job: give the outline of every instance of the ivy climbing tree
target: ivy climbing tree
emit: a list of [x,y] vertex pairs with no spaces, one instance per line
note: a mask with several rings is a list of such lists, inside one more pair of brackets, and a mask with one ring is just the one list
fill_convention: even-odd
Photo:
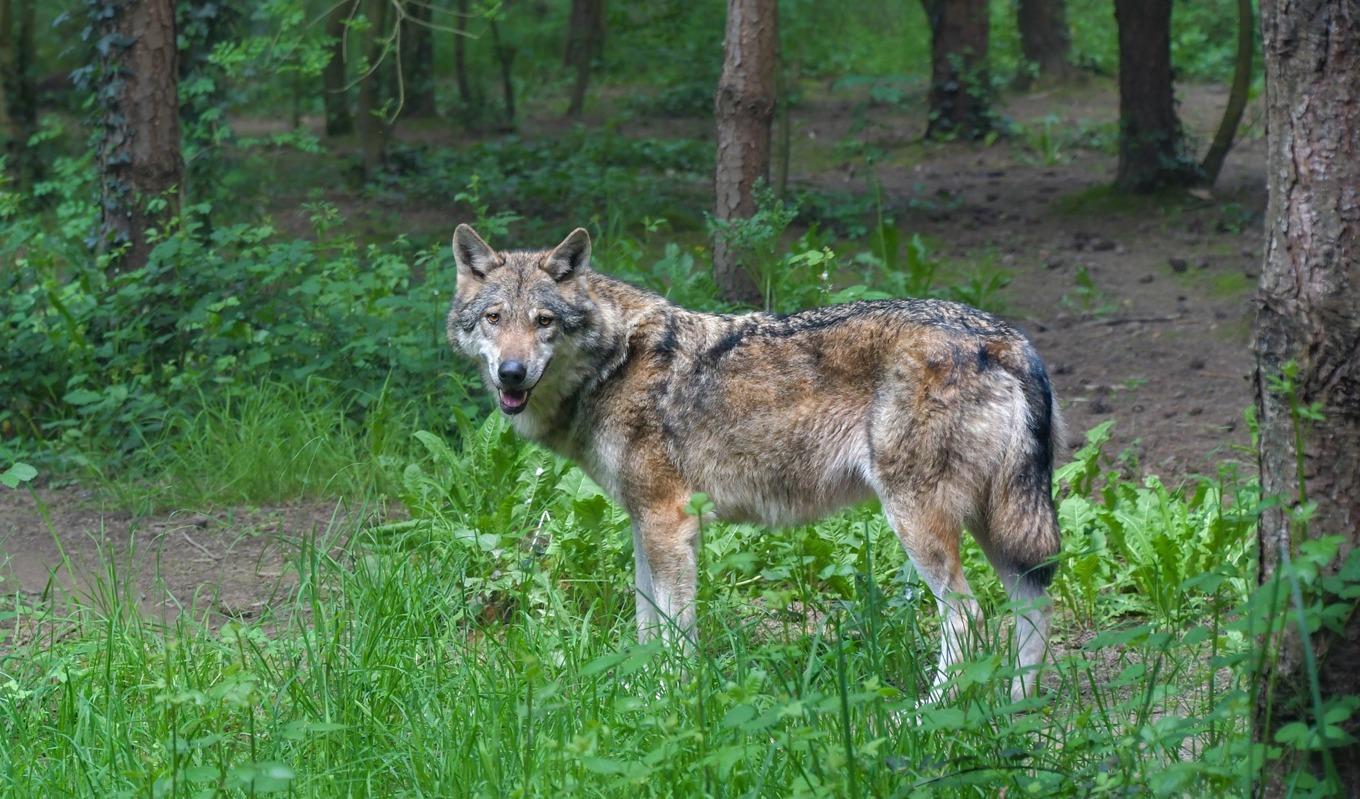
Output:
[[145,265],[153,244],[147,234],[178,214],[185,167],[181,153],[175,8],[172,0],[85,0],[90,22],[85,38],[93,44],[97,62],[84,79],[95,83],[97,158],[100,199],[99,248],[118,253],[112,263],[117,271],[133,271]]

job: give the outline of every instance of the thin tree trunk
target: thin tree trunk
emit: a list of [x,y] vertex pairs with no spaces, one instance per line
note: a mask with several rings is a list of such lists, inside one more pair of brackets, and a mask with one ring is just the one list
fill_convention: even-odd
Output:
[[18,0],[17,27],[12,0],[4,0],[0,7],[0,86],[0,132],[3,136],[8,166],[19,188],[30,188],[41,176],[41,165],[28,146],[28,140],[37,131],[38,115],[35,62],[35,14],[36,0]]
[[126,272],[145,266],[152,246],[147,239],[148,229],[161,226],[178,213],[184,176],[180,136],[175,18],[173,0],[135,0],[120,7],[101,24],[114,43],[102,57],[103,101],[98,160],[101,188],[101,248],[127,247],[116,267]]
[[[770,168],[771,127],[775,106],[775,77],[778,47],[777,0],[728,0],[725,39],[725,59],[714,103],[717,126],[715,219],[720,222],[753,216],[758,211],[754,191],[758,182],[768,181]],[[762,295],[751,272],[752,264],[741,262],[744,254],[730,244],[720,228],[714,240],[714,276],[723,297],[732,302],[758,303]]]
[[0,135],[8,135],[10,123],[8,112],[7,90],[12,70],[13,47],[11,41],[13,24],[12,19],[12,0],[0,0]]
[[1120,92],[1120,146],[1116,188],[1135,193],[1151,192],[1166,186],[1183,185],[1193,182],[1198,169],[1187,157],[1180,124],[1175,110],[1170,53],[1171,0],[1115,0],[1120,56],[1119,84]]
[[1254,45],[1254,20],[1252,0],[1237,0],[1238,22],[1238,36],[1234,78],[1227,106],[1215,136],[1201,166],[1204,184],[1211,189],[1217,180],[1227,155],[1230,150],[1247,103],[1250,88]]
[[405,91],[402,113],[403,117],[426,118],[435,116],[436,110],[433,70],[434,61],[432,32],[430,26],[432,19],[432,11],[426,0],[407,1],[404,5],[406,17],[402,21],[401,44],[401,66]]
[[[1360,545],[1360,79],[1360,6],[1353,0],[1262,0],[1260,8],[1265,62],[1269,200],[1267,241],[1253,345],[1256,355],[1255,387],[1262,494],[1283,500],[1263,512],[1259,526],[1260,580],[1264,586],[1280,574],[1286,554],[1296,555],[1302,537],[1342,536],[1342,555],[1357,558]],[[1311,657],[1295,627],[1285,637],[1265,683],[1275,690],[1261,692],[1255,733],[1257,741],[1273,745],[1275,732],[1293,720],[1318,725],[1310,677],[1315,674],[1323,701],[1360,693],[1360,617],[1351,613],[1310,633]],[[1263,787],[1265,796],[1287,796],[1294,766],[1341,779],[1326,795],[1360,796],[1360,719],[1353,715],[1341,726],[1352,741],[1305,760],[1286,744],[1285,763],[1268,767]],[[1290,391],[1272,390],[1270,383],[1291,361],[1298,369]],[[1316,506],[1305,526],[1290,520],[1290,510],[1306,501]],[[1304,419],[1293,409],[1301,407],[1316,410]]]
[[1059,82],[1070,79],[1075,73],[1070,61],[1070,37],[1067,24],[1066,9],[1066,0],[1018,0],[1017,22],[1024,59],[1035,71],[1022,69],[1016,81],[1023,87],[1031,84],[1031,78],[1036,77],[1043,83]]
[[454,58],[455,76],[461,105],[465,110],[473,107],[473,99],[466,62],[466,43],[468,36],[467,29],[469,12],[468,0],[457,0],[456,13],[454,23]]
[[325,131],[328,136],[344,136],[354,131],[354,123],[350,110],[346,76],[345,43],[347,32],[346,21],[353,10],[353,3],[339,3],[331,10],[326,21],[326,35],[329,41],[330,58],[323,71],[323,97],[325,113]]
[[370,24],[364,35],[367,73],[360,80],[358,98],[358,117],[356,123],[362,158],[362,166],[365,179],[372,179],[380,168],[385,150],[388,125],[383,116],[383,83],[384,71],[381,61],[384,57],[382,41],[385,30],[387,0],[367,0],[367,14]]
[[931,29],[932,69],[927,138],[945,138],[958,137],[971,140],[981,139],[992,130],[992,116],[989,105],[990,85],[988,66],[989,15],[986,0],[921,0]]
[[0,145],[4,146],[0,152],[8,157],[7,166],[13,169],[14,151],[14,141],[17,137],[13,127],[13,121],[9,112],[10,98],[13,92],[12,86],[16,69],[15,49],[13,42],[13,13],[12,0],[0,0]]
[[572,0],[564,58],[564,66],[575,70],[575,79],[567,112],[567,117],[578,118],[582,113],[592,65],[602,54],[605,31],[604,0]]
[[[506,43],[501,37],[499,27],[494,17],[490,22],[490,30],[493,47],[500,69],[505,120],[504,124],[505,130],[513,130],[516,123],[515,94],[513,80],[513,64],[516,54],[516,48]],[[504,8],[509,9],[508,1]]]

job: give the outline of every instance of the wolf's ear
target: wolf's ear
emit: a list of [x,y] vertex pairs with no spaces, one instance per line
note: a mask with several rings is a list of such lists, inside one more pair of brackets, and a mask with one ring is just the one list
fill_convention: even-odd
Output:
[[456,228],[452,241],[452,247],[458,271],[460,277],[467,276],[480,280],[490,271],[502,265],[504,260],[467,224],[461,224]]
[[591,242],[588,232],[582,228],[577,228],[570,233],[558,246],[551,251],[543,262],[541,268],[557,281],[560,282],[588,270],[591,252]]

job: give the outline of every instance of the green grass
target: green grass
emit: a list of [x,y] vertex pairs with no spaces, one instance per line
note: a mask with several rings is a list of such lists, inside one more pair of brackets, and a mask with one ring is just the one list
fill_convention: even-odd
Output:
[[[657,643],[633,644],[630,541],[625,517],[573,468],[516,441],[500,417],[479,424],[461,417],[455,445],[422,433],[420,457],[394,465],[393,487],[412,520],[364,530],[336,528],[297,547],[297,593],[257,622],[210,625],[188,613],[167,629],[142,620],[116,582],[63,616],[15,597],[4,614],[0,672],[0,796],[539,796],[994,796],[1003,788],[1011,795],[1242,795],[1252,774],[1247,719],[1254,700],[1251,593],[1254,488],[1228,475],[1174,492],[1152,479],[1142,486],[1122,481],[1099,451],[1109,431],[1102,427],[1060,476],[1065,547],[1056,584],[1055,652],[1040,696],[1016,703],[1009,697],[1005,607],[976,547],[966,552],[967,569],[989,612],[981,650],[952,673],[952,699],[922,705],[937,638],[934,607],[874,507],[777,534],[738,524],[705,532],[698,655],[689,658]],[[205,416],[200,437],[215,442],[226,423]],[[261,453],[253,465],[300,463]]]
[[391,482],[394,463],[409,454],[417,413],[411,408],[395,407],[383,397],[364,408],[338,401],[332,387],[319,380],[300,387],[268,382],[249,390],[206,399],[198,411],[173,416],[165,432],[140,452],[129,475],[96,471],[99,485],[125,507],[141,514],[163,508],[205,509],[235,505],[255,505],[296,498],[331,497],[359,500],[382,493]]

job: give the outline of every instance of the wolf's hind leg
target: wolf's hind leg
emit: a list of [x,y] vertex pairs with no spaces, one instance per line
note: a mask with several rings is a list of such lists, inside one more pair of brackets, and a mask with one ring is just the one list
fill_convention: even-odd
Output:
[[639,641],[644,643],[652,638],[659,630],[659,621],[650,563],[647,557],[641,529],[638,523],[634,522],[632,527],[635,569],[635,605],[636,621]]
[[[646,640],[659,631],[664,640],[678,641],[688,650],[696,643],[695,604],[697,589],[697,556],[699,526],[697,519],[685,513],[680,501],[660,507],[650,507],[635,513],[635,561],[637,566],[638,606],[637,615],[641,640]],[[644,586],[644,573],[650,585]]]
[[957,516],[946,509],[903,498],[883,497],[883,503],[886,513],[911,561],[936,598],[941,618],[941,651],[934,681],[933,698],[938,699],[950,667],[961,659],[975,632],[980,629],[981,614],[979,606],[963,573],[959,549],[961,522]]

